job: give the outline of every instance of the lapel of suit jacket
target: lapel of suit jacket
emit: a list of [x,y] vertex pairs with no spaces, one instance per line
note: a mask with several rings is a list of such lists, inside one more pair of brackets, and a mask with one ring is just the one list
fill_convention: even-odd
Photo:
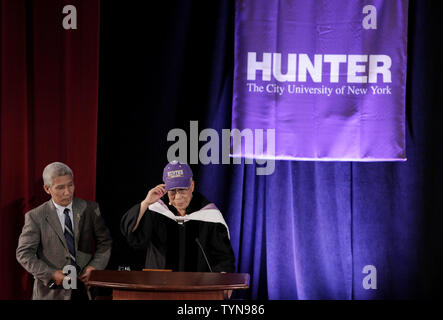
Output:
[[82,201],[78,198],[74,198],[73,200],[72,211],[73,209],[74,229],[75,247],[76,253],[78,249],[78,246],[79,236],[80,234],[79,229],[80,221],[82,218],[83,213],[86,207],[86,202]]
[[45,213],[45,217],[48,223],[53,229],[65,247],[66,248],[68,248],[66,242],[66,241],[59,218],[57,214],[56,208],[51,200],[50,199],[47,203]]

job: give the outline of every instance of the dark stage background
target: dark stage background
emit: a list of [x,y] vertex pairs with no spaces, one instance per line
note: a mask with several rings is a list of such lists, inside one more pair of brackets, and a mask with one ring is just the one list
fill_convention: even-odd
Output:
[[[412,1],[410,5],[407,113],[407,163],[333,163],[277,161],[275,173],[270,176],[256,176],[254,165],[232,165],[194,166],[198,189],[219,206],[228,221],[239,272],[251,273],[251,289],[247,296],[251,298],[292,299],[359,299],[414,298],[437,294],[441,285],[442,219],[441,122],[441,51],[435,44],[436,39],[441,39],[441,26],[438,13],[432,1]],[[143,199],[150,188],[160,183],[167,150],[172,143],[165,140],[171,128],[182,128],[189,133],[189,120],[199,120],[199,128],[230,128],[233,71],[234,15],[233,1],[178,1],[172,5],[139,4],[136,12],[133,7],[102,2],[97,197],[106,215],[116,241],[111,267],[116,268],[121,262],[140,269],[144,254],[136,254],[126,247],[119,234],[119,219],[133,204]],[[377,290],[365,290],[362,285],[364,265],[374,265],[377,269]]]
[[[255,165],[193,165],[197,189],[221,209],[229,226],[238,271],[251,274],[251,290],[237,294],[234,298],[273,299],[394,299],[439,297],[442,285],[443,225],[442,119],[442,51],[438,45],[442,37],[442,12],[435,1],[410,0],[409,12],[408,74],[406,107],[407,119],[407,161],[403,163],[374,163],[277,161],[274,175],[255,176]],[[168,130],[182,128],[189,133],[189,121],[197,120],[200,130],[230,128],[233,74],[234,24],[234,1],[170,1],[161,3],[141,1],[100,1],[100,18],[89,16],[88,21],[100,21],[98,59],[88,59],[91,69],[98,68],[98,89],[88,86],[82,90],[98,94],[98,118],[78,123],[67,122],[73,133],[96,127],[98,131],[76,140],[78,159],[70,153],[56,151],[62,143],[38,136],[30,128],[47,123],[44,119],[35,119],[20,125],[12,125],[10,115],[17,97],[5,100],[6,86],[13,72],[6,73],[6,36],[12,32],[4,20],[8,1],[2,0],[1,84],[1,104],[0,185],[2,254],[1,259],[2,272],[10,272],[14,280],[26,273],[15,261],[14,252],[25,212],[38,204],[34,195],[41,195],[39,175],[45,163],[58,159],[72,165],[76,173],[77,195],[93,200],[95,196],[114,239],[113,253],[108,268],[115,269],[120,265],[130,265],[133,270],[142,268],[144,253],[130,249],[120,235],[119,222],[122,215],[134,204],[144,199],[149,189],[161,182],[163,168],[167,162],[166,153],[171,143],[166,140]],[[41,43],[29,35],[39,24],[25,15],[34,1],[16,1],[24,6],[24,20],[29,29],[21,29],[25,56],[16,64],[26,71],[35,70],[26,61],[26,55]],[[25,284],[2,276],[1,298],[24,298]],[[365,290],[362,285],[364,265],[374,265],[377,269],[377,290]],[[8,185],[17,185],[17,177],[31,167],[33,176],[26,175],[30,198],[19,187],[12,196],[6,197]],[[23,146],[9,128],[26,128],[33,142]],[[75,110],[94,110],[94,98],[77,104]],[[50,96],[46,99],[67,119],[73,114],[57,108],[58,98]],[[20,144],[19,162],[11,159],[12,144]],[[61,63],[55,60],[41,63],[42,70],[51,70]],[[97,144],[96,153],[83,150],[79,142]],[[40,112],[31,95],[24,109]],[[42,55],[53,53],[59,46],[48,42]],[[26,152],[32,149],[42,155],[37,163]],[[48,84],[56,92],[74,92],[69,88]],[[80,70],[76,81],[83,83],[88,75]],[[84,31],[79,23],[79,32],[82,40],[94,27]],[[93,47],[93,43],[83,43],[81,51]],[[84,1],[70,1],[74,5],[83,3],[85,11],[89,10]],[[42,7],[55,2],[47,0],[38,3]],[[84,191],[96,183],[95,193]],[[56,127],[56,137],[64,132],[62,127]],[[8,8],[9,12],[22,12],[20,8]],[[67,139],[66,146],[73,149],[71,141]],[[52,156],[46,156],[46,149],[52,150]],[[34,95],[38,88],[32,83]],[[15,89],[23,82],[17,80]]]

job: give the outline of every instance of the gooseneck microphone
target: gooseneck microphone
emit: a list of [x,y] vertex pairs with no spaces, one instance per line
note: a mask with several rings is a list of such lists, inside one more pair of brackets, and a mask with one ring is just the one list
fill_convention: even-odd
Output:
[[201,251],[203,254],[203,255],[208,267],[209,267],[210,272],[213,272],[206,255],[204,250],[198,238],[195,238],[195,240],[201,250]]

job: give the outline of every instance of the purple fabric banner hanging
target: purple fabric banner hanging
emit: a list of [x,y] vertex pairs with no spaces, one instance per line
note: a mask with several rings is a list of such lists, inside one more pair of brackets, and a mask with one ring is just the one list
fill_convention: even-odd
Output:
[[262,134],[263,143],[258,149],[255,141],[254,150],[233,144],[232,157],[270,158],[281,159],[339,161],[406,161],[405,144],[405,95],[406,85],[408,0],[374,0],[370,1],[342,0],[237,0],[235,23],[235,63],[232,129],[247,130],[253,133],[260,129],[266,132],[273,131],[272,135]]

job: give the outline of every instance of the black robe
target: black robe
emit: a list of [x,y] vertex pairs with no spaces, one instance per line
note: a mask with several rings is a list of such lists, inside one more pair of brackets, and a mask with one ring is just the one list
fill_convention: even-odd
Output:
[[[141,204],[137,204],[124,214],[121,221],[121,230],[129,245],[135,249],[147,249],[145,268],[154,269],[170,269],[174,271],[209,272],[210,270],[196,239],[200,242],[213,272],[235,272],[235,258],[228,234],[227,226],[222,223],[192,220],[180,224],[165,215],[148,209],[143,216],[137,229],[132,232],[137,220]],[[190,214],[200,210],[211,203],[199,193],[195,192],[185,214]],[[168,198],[166,194],[162,199],[162,205],[178,217],[178,213],[174,207],[168,204]]]

